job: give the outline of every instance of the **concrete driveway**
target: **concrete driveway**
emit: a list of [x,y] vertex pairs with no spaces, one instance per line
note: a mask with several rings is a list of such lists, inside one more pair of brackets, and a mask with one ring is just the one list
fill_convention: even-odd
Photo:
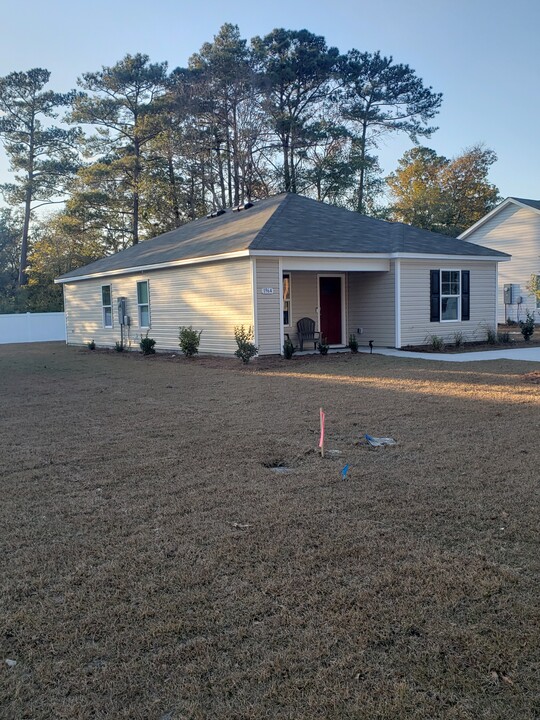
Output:
[[[373,347],[373,353],[406,358],[415,358],[438,361],[451,362],[464,362],[494,360],[508,359],[515,360],[536,362],[540,363],[540,347],[535,347],[520,349],[511,349],[458,353],[433,353],[411,352],[387,348],[379,348]],[[370,352],[363,349],[362,347],[361,352]]]

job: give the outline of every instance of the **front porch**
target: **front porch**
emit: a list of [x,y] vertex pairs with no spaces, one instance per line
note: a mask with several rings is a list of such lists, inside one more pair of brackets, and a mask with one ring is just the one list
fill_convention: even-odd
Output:
[[[379,270],[339,271],[323,269],[319,271],[287,269],[285,262],[282,274],[281,310],[282,314],[281,346],[287,337],[291,340],[298,352],[301,344],[298,335],[297,323],[301,318],[310,317],[315,323],[315,329],[324,343],[329,345],[331,350],[345,349],[348,345],[350,335],[354,335],[360,346],[368,348],[370,339],[380,346],[395,346],[395,326],[394,275],[393,268],[383,271]],[[316,342],[304,342],[303,352],[315,351]]]

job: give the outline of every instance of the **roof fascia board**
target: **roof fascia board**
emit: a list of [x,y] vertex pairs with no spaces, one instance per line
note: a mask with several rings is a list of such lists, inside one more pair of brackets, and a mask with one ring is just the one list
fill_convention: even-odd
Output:
[[387,259],[391,256],[387,253],[349,253],[334,252],[288,251],[263,250],[251,250],[250,255],[257,257],[286,257],[323,258],[350,259],[360,258],[365,259],[371,258],[376,259]]
[[230,253],[146,265],[121,268],[67,278],[58,278],[53,281],[56,285],[106,277],[139,273],[143,272],[218,261],[251,256],[256,257],[289,257],[349,259],[378,259],[443,260],[484,261],[488,260],[500,262],[511,260],[510,256],[506,257],[494,256],[470,256],[406,253],[349,253],[327,252],[283,251],[243,250]]
[[407,253],[403,252],[387,253],[350,253],[328,252],[281,251],[269,251],[258,250],[256,251],[250,251],[250,255],[258,257],[289,257],[349,259],[391,259],[428,260],[432,259],[451,260],[500,261],[506,261],[511,259],[511,256],[487,255],[461,255],[429,253]]
[[145,272],[151,270],[166,269],[185,265],[189,265],[205,263],[221,260],[225,260],[249,256],[249,250],[243,250],[234,252],[217,255],[173,261],[133,267],[123,268],[67,278],[58,278],[54,280],[54,284],[62,284],[97,278]]
[[390,255],[392,259],[426,260],[438,260],[453,261],[457,260],[462,261],[481,261],[502,262],[512,260],[510,255],[503,256],[485,255],[481,256],[477,255],[458,255],[442,254],[426,253],[422,254],[418,253],[410,254],[401,252]]

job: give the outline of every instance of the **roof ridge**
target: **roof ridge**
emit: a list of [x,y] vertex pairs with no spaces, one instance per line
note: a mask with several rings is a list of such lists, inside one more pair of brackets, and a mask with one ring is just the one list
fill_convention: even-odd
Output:
[[[256,249],[255,245],[259,240],[263,240],[277,219],[282,213],[284,208],[289,201],[292,193],[285,193],[282,201],[278,205],[278,206],[262,227],[248,245],[248,249]],[[279,197],[280,193],[273,197]]]

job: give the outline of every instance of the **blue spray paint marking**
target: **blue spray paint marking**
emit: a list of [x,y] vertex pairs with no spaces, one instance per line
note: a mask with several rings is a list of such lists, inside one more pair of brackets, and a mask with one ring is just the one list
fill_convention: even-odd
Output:
[[343,481],[344,480],[346,479],[347,473],[349,469],[349,464],[348,464],[342,469],[341,473]]

